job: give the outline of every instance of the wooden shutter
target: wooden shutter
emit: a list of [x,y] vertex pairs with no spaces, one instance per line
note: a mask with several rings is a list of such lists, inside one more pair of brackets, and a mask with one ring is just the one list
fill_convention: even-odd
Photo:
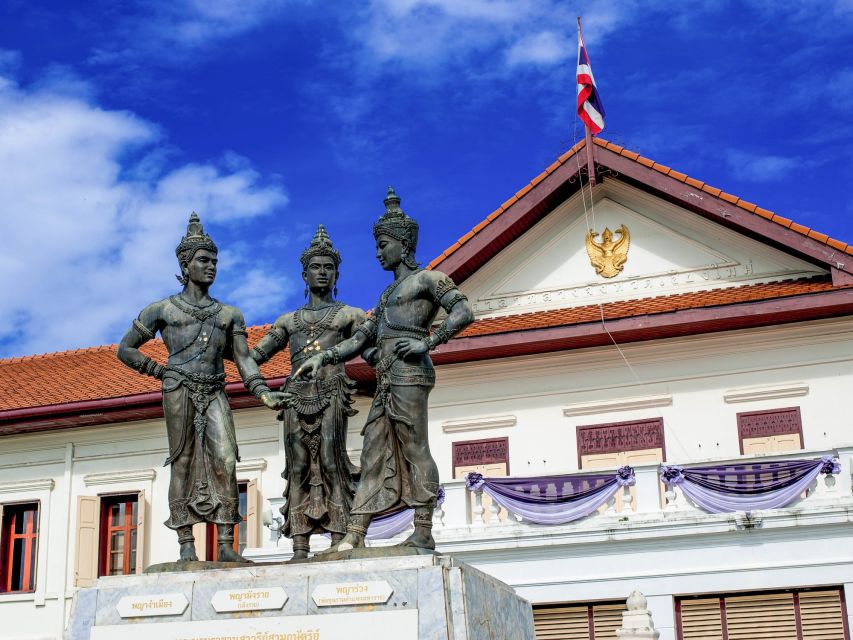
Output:
[[626,610],[626,605],[622,603],[617,604],[595,605],[592,608],[593,613],[594,633],[595,640],[617,640],[616,630],[622,627],[622,612]]
[[681,640],[723,640],[723,634],[720,598],[702,598],[700,599],[686,599],[679,602],[680,612]]
[[803,640],[845,640],[844,623],[843,617],[845,614],[841,602],[839,590],[828,590],[826,591],[818,591],[802,592],[798,594]]
[[259,524],[258,519],[260,496],[257,487],[257,480],[252,480],[247,483],[246,507],[247,511],[246,516],[246,547],[255,548],[259,546]]
[[589,607],[585,605],[535,605],[533,609],[535,633],[537,640],[589,640],[590,636],[589,627]]
[[87,587],[92,585],[98,576],[99,529],[100,511],[100,499],[96,496],[78,496],[77,516],[75,572],[75,587]]
[[136,552],[135,575],[142,575],[145,566],[144,562],[146,549],[145,542],[145,530],[147,519],[147,510],[146,495],[144,490],[139,490],[137,498],[137,511],[136,534]]
[[729,640],[798,640],[793,594],[789,593],[778,593],[743,596],[732,596],[725,599],[726,620]]
[[775,452],[783,452],[800,450],[802,449],[802,445],[799,433],[794,433],[790,434],[786,434],[774,436],[773,437],[775,441],[773,447]]

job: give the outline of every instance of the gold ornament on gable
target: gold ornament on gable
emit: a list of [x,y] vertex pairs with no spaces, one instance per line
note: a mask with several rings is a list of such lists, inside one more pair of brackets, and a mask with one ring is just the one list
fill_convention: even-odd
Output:
[[601,242],[595,240],[600,234],[591,229],[586,234],[586,248],[590,259],[591,265],[595,268],[596,274],[606,278],[613,278],[622,271],[628,258],[628,252],[630,245],[630,233],[625,225],[620,225],[615,233],[619,234],[619,239],[614,241],[614,234],[607,226],[601,234]]

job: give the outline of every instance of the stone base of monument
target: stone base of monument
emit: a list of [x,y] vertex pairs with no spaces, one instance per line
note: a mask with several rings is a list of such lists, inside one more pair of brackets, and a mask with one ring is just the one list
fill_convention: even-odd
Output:
[[248,638],[262,640],[351,640],[355,638],[393,638],[397,640],[535,640],[531,605],[504,583],[472,567],[445,556],[432,554],[391,557],[358,558],[336,561],[272,565],[244,565],[238,568],[154,573],[137,576],[104,577],[76,594],[65,640],[211,640]]

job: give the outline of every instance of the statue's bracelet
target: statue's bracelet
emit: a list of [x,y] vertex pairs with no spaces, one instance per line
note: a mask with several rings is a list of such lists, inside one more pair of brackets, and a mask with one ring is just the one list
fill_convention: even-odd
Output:
[[263,384],[259,384],[253,389],[253,393],[256,398],[260,400],[263,396],[265,394],[271,393],[271,389],[267,385]]

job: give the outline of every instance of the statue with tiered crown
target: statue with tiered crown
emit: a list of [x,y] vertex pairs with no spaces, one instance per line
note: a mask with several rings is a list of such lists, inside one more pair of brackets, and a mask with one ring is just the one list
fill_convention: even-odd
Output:
[[[340,364],[360,354],[376,369],[377,389],[364,429],[360,480],[354,500],[346,536],[329,551],[344,551],[363,546],[368,527],[374,518],[410,507],[414,508],[414,533],[401,545],[427,550],[436,548],[431,529],[439,488],[437,467],[429,449],[428,430],[428,397],[435,381],[435,372],[429,353],[450,339],[474,320],[471,305],[448,276],[438,271],[421,269],[415,258],[419,225],[400,208],[400,199],[390,186],[384,202],[386,211],[373,226],[377,257],[382,268],[393,273],[394,279],[381,295],[377,305],[353,337],[313,356],[302,364],[295,376],[313,379],[324,366]],[[434,320],[442,308],[447,314],[442,323],[431,331]]]
[[[234,423],[225,390],[224,358],[233,360],[246,387],[269,408],[277,409],[283,400],[283,393],[270,391],[248,349],[246,327],[242,313],[235,307],[220,303],[208,294],[217,272],[218,248],[203,228],[198,216],[192,213],[186,234],[175,251],[181,270],[182,291],[145,307],[121,341],[117,355],[123,363],[143,374],[162,380],[163,402],[169,449],[166,463],[171,465],[169,491],[169,519],[164,524],[177,532],[181,561],[198,561],[192,529],[194,524],[204,522],[217,524],[217,559],[221,561],[244,561],[234,547],[234,527],[241,521],[236,466],[239,456]],[[166,364],[156,362],[138,349],[159,331],[169,354]]]
[[[287,482],[284,505],[281,510],[284,517],[283,534],[293,540],[294,560],[308,557],[310,534],[330,533],[334,545],[346,534],[355,489],[354,478],[357,469],[350,461],[346,451],[347,419],[354,414],[351,396],[354,384],[345,374],[343,362],[331,362],[318,369],[313,380],[288,379],[284,387],[286,407],[283,411],[286,467],[282,475]],[[364,311],[335,300],[341,257],[321,224],[310,244],[301,255],[302,271],[307,301],[301,308],[281,315],[251,351],[252,356],[260,365],[290,344],[292,372],[296,370],[309,358],[352,336],[365,318]]]

